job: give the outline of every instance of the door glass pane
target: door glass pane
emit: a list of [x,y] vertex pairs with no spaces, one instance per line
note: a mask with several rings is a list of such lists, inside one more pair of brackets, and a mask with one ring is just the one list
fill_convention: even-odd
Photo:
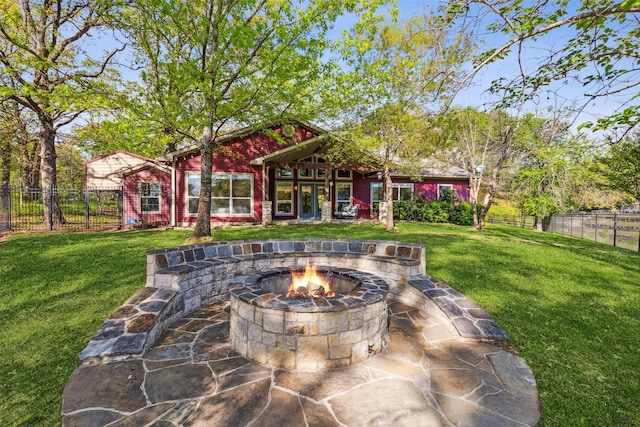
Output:
[[320,215],[322,211],[322,205],[325,199],[325,195],[324,186],[319,184],[316,188],[317,194],[317,210]]
[[312,186],[301,186],[301,208],[302,214],[307,214],[307,215],[312,213]]

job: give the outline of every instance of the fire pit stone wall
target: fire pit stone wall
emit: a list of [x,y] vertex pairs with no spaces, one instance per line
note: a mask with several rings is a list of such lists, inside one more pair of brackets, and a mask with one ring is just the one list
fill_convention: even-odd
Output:
[[388,342],[388,317],[386,301],[388,284],[380,278],[368,273],[344,269],[331,269],[332,274],[351,281],[354,285],[352,290],[332,297],[297,297],[289,298],[280,293],[274,293],[271,283],[291,274],[281,269],[275,269],[238,276],[230,286],[231,302],[230,339],[236,351],[242,355],[259,363],[289,369],[313,371],[346,366],[360,362],[382,350]]
[[202,306],[229,298],[229,284],[237,277],[254,271],[296,265],[302,266],[311,257],[320,264],[355,269],[383,277],[389,285],[388,299],[397,300],[440,316],[463,338],[477,340],[509,340],[497,323],[472,301],[445,283],[431,279],[425,272],[425,245],[400,242],[315,239],[310,240],[276,240],[229,242],[217,242],[155,250],[147,253],[147,284],[106,320],[89,342],[79,357],[82,364],[92,364],[141,357],[169,325]]

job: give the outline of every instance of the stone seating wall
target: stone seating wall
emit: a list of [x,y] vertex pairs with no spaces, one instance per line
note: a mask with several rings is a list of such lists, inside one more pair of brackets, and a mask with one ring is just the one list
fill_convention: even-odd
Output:
[[295,240],[269,240],[214,242],[163,249],[147,252],[147,285],[129,300],[106,321],[90,341],[79,358],[83,364],[93,364],[142,356],[169,325],[192,311],[229,297],[229,285],[237,276],[254,271],[266,270],[278,267],[303,266],[310,260],[320,265],[358,270],[379,276],[389,283],[389,299],[397,299],[414,306],[437,311],[464,337],[478,339],[509,339],[496,323],[471,301],[445,284],[433,281],[426,273],[426,245],[401,242],[323,239]]

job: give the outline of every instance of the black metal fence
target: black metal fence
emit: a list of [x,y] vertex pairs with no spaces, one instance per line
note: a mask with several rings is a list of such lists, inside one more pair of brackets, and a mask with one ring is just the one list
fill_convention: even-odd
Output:
[[622,248],[640,252],[640,214],[598,213],[578,213],[576,214],[556,214],[551,217],[547,231],[555,232],[580,238],[611,245]]
[[[114,188],[96,188],[68,189],[54,188],[48,191],[11,187],[0,190],[0,230],[27,231],[51,231],[108,230],[128,227],[160,226],[169,224],[169,217],[153,215],[153,221],[145,221],[146,215],[140,215],[140,194],[137,189],[129,190],[122,187]],[[63,221],[59,222],[45,219],[43,198],[57,199],[62,213]],[[156,197],[166,205],[170,203],[170,190],[162,187]],[[150,198],[147,192],[145,200]]]

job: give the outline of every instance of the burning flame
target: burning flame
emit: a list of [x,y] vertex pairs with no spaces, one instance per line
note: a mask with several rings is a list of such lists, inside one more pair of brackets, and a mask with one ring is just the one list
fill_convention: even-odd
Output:
[[286,295],[287,298],[292,298],[298,296],[307,297],[311,296],[315,297],[319,297],[323,296],[327,297],[331,297],[335,296],[335,293],[331,287],[329,280],[321,275],[318,275],[316,265],[308,260],[307,261],[305,269],[302,273],[291,269],[291,274],[292,280]]

